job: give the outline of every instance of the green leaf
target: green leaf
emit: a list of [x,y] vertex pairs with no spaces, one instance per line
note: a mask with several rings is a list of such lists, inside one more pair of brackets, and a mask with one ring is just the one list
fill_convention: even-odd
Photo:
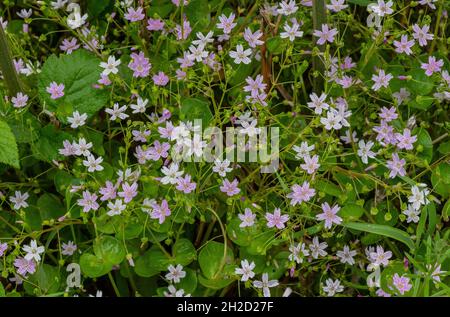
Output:
[[38,132],[41,127],[40,123],[34,116],[27,112],[17,118],[12,118],[8,120],[8,124],[10,127],[16,139],[17,143],[30,143],[34,141],[38,138]]
[[187,98],[182,101],[181,111],[180,115],[182,120],[192,121],[196,119],[201,119],[203,128],[204,128],[210,125],[213,118],[208,102],[199,99],[193,98]]
[[63,141],[67,140],[72,141],[72,136],[65,132],[57,130],[55,126],[50,124],[42,128],[39,132],[39,137],[37,141],[31,144],[31,148],[33,153],[35,157],[43,161],[52,162],[52,160],[60,160],[64,158],[63,156],[59,154],[59,149],[63,148]]
[[433,147],[432,140],[427,130],[420,128],[420,129],[417,134],[417,145],[421,145],[424,149],[420,152],[418,154],[419,157],[425,160],[429,163],[431,162],[433,155]]
[[102,236],[96,240],[93,247],[95,255],[99,258],[110,264],[115,265],[120,264],[124,260],[126,253],[124,248],[121,242],[115,238],[111,236]]
[[18,169],[20,168],[19,159],[18,149],[15,137],[7,123],[3,121],[0,121],[0,133],[1,137],[0,140],[0,162],[5,164],[10,165]]
[[213,241],[209,241],[202,249],[199,254],[198,261],[201,269],[203,273],[207,279],[215,279],[222,269],[225,263],[231,263],[233,259],[233,253],[231,249],[227,247],[227,252],[225,255],[225,244]]
[[256,233],[258,232],[256,226],[246,227],[244,228],[240,227],[241,222],[239,218],[236,217],[227,223],[226,228],[228,237],[236,244],[240,246],[247,246],[251,244]]
[[444,198],[446,198],[450,197],[450,164],[443,162],[438,165],[433,171],[431,177],[431,181],[433,186],[433,190]]
[[347,204],[340,209],[339,214],[345,220],[354,220],[358,219],[364,214],[365,210],[364,208],[356,204],[355,204],[349,203],[351,204]]
[[201,275],[199,275],[198,278],[199,283],[206,287],[214,290],[218,290],[222,289],[232,283],[234,280],[230,278],[226,279],[208,279],[204,277]]
[[408,105],[411,107],[421,110],[427,110],[432,106],[435,99],[434,97],[426,96],[416,96],[416,98],[415,99],[408,102]]
[[407,75],[411,76],[412,79],[406,82],[406,85],[409,89],[412,92],[416,95],[426,96],[427,95],[433,90],[434,85],[432,79],[425,74],[424,70],[419,67],[416,67],[407,73]]
[[333,183],[329,181],[324,179],[320,179],[317,183],[315,187],[319,190],[329,195],[336,197],[340,197],[341,194],[342,196],[342,192],[341,190],[338,186]]
[[58,197],[52,194],[46,193],[40,197],[37,202],[37,207],[39,208],[39,212],[42,220],[57,219],[65,214],[65,209]]
[[410,249],[414,249],[414,244],[412,240],[409,235],[405,232],[399,229],[384,225],[365,223],[349,222],[347,223],[343,223],[342,226],[352,229],[365,232],[373,233],[381,235],[392,238],[401,242],[408,246]]
[[160,273],[162,271],[167,270],[168,265],[171,264],[171,260],[157,247],[153,247],[146,252],[136,260],[135,267],[135,271],[137,275],[144,277],[150,277]]
[[35,273],[28,278],[24,283],[24,287],[28,294],[32,295],[36,295],[33,290],[37,287],[39,295],[43,295],[55,293],[58,291],[61,284],[61,278],[60,273],[58,268],[47,264],[40,264],[37,269]]
[[83,253],[80,258],[80,264],[81,270],[83,274],[89,277],[94,278],[102,276],[106,274],[111,271],[113,265],[109,262],[105,261],[105,260],[94,255],[89,253]]
[[180,281],[177,285],[178,290],[179,289],[183,289],[184,290],[186,294],[192,294],[195,290],[197,287],[197,275],[195,271],[189,268],[184,268],[185,273],[186,271],[186,276],[180,280]]
[[276,36],[268,39],[267,39],[266,43],[267,49],[269,52],[275,55],[280,54],[284,51],[287,45],[287,41],[280,38],[281,37]]
[[[38,82],[39,96],[41,101],[50,111],[55,112],[58,119],[67,124],[67,117],[72,115],[73,111],[79,111],[80,114],[85,113],[90,117],[106,105],[108,98],[108,94],[107,90],[93,88],[100,76],[101,72],[100,64],[101,60],[86,50],[80,49],[69,55],[63,54],[59,58],[54,55],[50,56],[46,61],[39,76]],[[55,100],[50,98],[50,94],[46,90],[52,81],[58,84],[64,84],[64,96]]]
[[448,223],[450,212],[450,200],[448,200],[444,206],[442,212],[442,217],[446,223],[447,221]]
[[208,25],[210,21],[210,12],[208,0],[191,0],[188,4],[184,9],[184,11],[194,30],[194,31],[198,30],[203,32]]
[[175,263],[185,266],[189,265],[192,261],[196,259],[197,255],[196,250],[193,244],[187,239],[182,238],[177,240],[174,245],[172,251]]

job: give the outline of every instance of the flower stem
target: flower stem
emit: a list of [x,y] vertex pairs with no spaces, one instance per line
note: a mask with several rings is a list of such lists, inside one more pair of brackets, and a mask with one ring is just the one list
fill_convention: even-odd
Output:
[[[325,68],[324,64],[319,56],[315,55],[313,58],[313,73],[317,74],[317,76],[314,76],[313,83],[313,87],[315,92],[319,94],[323,91],[324,77],[323,79]],[[326,24],[326,11],[325,0],[313,0],[313,26],[314,30],[321,30],[322,24]],[[314,36],[314,46],[319,46],[318,47],[321,54],[325,51],[325,44],[321,45],[317,45],[317,40]]]
[[7,87],[11,96],[15,96],[17,93],[22,91],[20,82],[14,66],[12,60],[11,54],[8,45],[6,34],[0,24],[0,70],[1,70]]

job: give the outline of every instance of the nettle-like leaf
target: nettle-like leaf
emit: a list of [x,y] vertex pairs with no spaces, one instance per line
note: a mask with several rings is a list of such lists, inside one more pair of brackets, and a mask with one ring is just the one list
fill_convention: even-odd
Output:
[[18,168],[20,167],[19,160],[19,156],[18,149],[15,137],[11,130],[9,126],[6,122],[0,120],[0,133],[1,137],[0,140],[0,162]]
[[[108,98],[108,94],[107,90],[94,87],[100,77],[102,70],[99,65],[101,60],[92,54],[85,50],[79,49],[71,54],[58,57],[55,55],[50,56],[46,61],[39,76],[38,82],[39,96],[41,102],[45,108],[55,113],[59,120],[67,124],[67,117],[72,115],[74,111],[79,111],[80,114],[85,113],[90,117],[106,105]],[[50,95],[46,90],[52,81],[58,84],[64,84],[64,96],[57,99],[51,99]]]

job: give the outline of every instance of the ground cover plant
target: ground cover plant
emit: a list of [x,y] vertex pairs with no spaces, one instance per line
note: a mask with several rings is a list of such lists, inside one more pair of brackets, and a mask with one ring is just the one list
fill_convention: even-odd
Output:
[[326,0],[303,1],[146,0],[50,1],[4,0],[0,2],[0,258],[0,296],[449,296],[450,126],[449,1],[445,0]]

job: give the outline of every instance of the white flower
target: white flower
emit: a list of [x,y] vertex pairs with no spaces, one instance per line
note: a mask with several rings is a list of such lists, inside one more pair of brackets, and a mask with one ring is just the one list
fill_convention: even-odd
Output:
[[413,186],[411,189],[412,195],[408,197],[408,201],[411,203],[413,208],[417,210],[423,205],[429,204],[429,200],[425,197],[429,194],[429,190],[425,187],[424,190],[419,190],[421,189],[417,186]]
[[355,260],[352,258],[358,253],[354,250],[350,250],[349,246],[347,245],[345,245],[342,251],[337,251],[337,257],[339,257],[341,263],[347,263],[351,265],[355,264]]
[[177,183],[177,181],[178,177],[182,176],[184,172],[183,171],[179,171],[179,167],[177,163],[172,163],[168,166],[170,167],[163,166],[161,170],[161,171],[165,176],[159,181],[163,184],[171,184],[173,185]]
[[303,31],[299,31],[299,25],[298,23],[294,23],[292,26],[292,27],[287,24],[289,23],[285,23],[284,28],[283,26],[284,32],[280,33],[280,37],[283,38],[289,38],[289,39],[291,42],[295,40],[296,37],[302,37],[304,32]]
[[204,46],[203,44],[199,44],[198,46],[191,45],[189,48],[189,51],[192,52],[188,55],[187,56],[189,60],[194,61],[201,62],[204,58],[208,57],[208,51],[204,50]]
[[407,216],[407,223],[413,222],[415,223],[419,222],[419,218],[421,211],[420,209],[415,209],[413,205],[409,204],[406,210],[402,211],[403,214]]
[[20,18],[25,19],[29,18],[32,14],[32,9],[26,10],[27,9],[23,9],[18,13],[17,14]]
[[107,206],[109,209],[109,211],[107,213],[109,216],[120,215],[122,212],[126,207],[125,203],[124,205],[121,199],[116,199],[114,203],[112,202],[108,202]]
[[313,258],[316,259],[320,256],[324,256],[328,254],[327,253],[325,250],[328,246],[329,245],[325,242],[319,242],[318,238],[317,236],[313,238],[312,244],[309,245],[310,250]]
[[342,126],[341,122],[343,118],[342,117],[336,110],[332,109],[329,109],[331,110],[327,112],[327,116],[326,118],[324,117],[320,118],[320,121],[324,126],[326,130],[331,130],[333,129],[338,130],[342,128]]
[[89,156],[90,155],[90,151],[88,150],[92,147],[92,143],[90,141],[88,144],[84,138],[80,138],[78,142],[79,143],[74,142],[73,145],[75,149],[75,155],[79,156],[81,155],[85,156]]
[[166,279],[173,282],[174,283],[178,283],[181,281],[179,280],[183,278],[186,276],[186,272],[184,271],[183,270],[183,266],[179,264],[175,267],[173,265],[169,265],[168,270],[170,271],[165,276]]
[[109,56],[108,59],[107,63],[103,62],[100,63],[100,67],[104,68],[102,75],[106,76],[110,74],[110,73],[117,74],[118,72],[118,68],[117,68],[121,63],[120,59],[118,60],[116,60],[114,56]]
[[375,157],[375,153],[372,151],[371,150],[374,144],[372,141],[368,141],[366,144],[364,140],[360,140],[358,143],[359,148],[357,151],[357,155],[360,156],[363,163],[366,164],[368,163],[368,158],[373,158]]
[[238,64],[242,63],[247,64],[248,64],[252,61],[251,60],[248,56],[250,56],[252,51],[249,49],[244,50],[242,45],[240,44],[238,44],[236,48],[236,51],[230,51],[229,55],[230,55],[231,58],[233,58],[235,63]]
[[300,147],[296,145],[293,146],[293,150],[297,153],[296,156],[297,159],[303,159],[308,156],[311,151],[314,150],[315,146],[314,144],[310,146],[309,147],[307,142],[302,142],[300,146]]
[[241,261],[241,268],[236,268],[235,270],[235,274],[242,275],[241,280],[243,282],[244,282],[254,277],[255,276],[255,272],[254,274],[253,270],[255,267],[255,263],[252,261],[251,263],[247,262],[249,261],[245,259]]
[[323,286],[323,291],[330,297],[334,296],[336,293],[343,292],[344,288],[340,283],[340,281],[336,279],[334,282],[331,278],[328,278],[325,283],[326,283],[326,286]]
[[56,0],[58,1],[54,1],[50,3],[53,9],[57,10],[63,8],[66,4],[69,1],[67,0]]
[[68,117],[67,119],[70,124],[71,122],[71,128],[75,129],[79,127],[84,125],[86,120],[87,120],[87,114],[85,113],[81,114],[77,111],[75,111],[74,113],[73,111],[72,117]]
[[262,280],[260,281],[255,281],[253,282],[253,286],[257,288],[261,288],[263,289],[263,293],[265,297],[270,297],[270,292],[269,288],[274,287],[279,285],[279,282],[276,280],[268,280],[268,273],[263,273],[262,276]]
[[213,172],[214,172],[218,173],[221,177],[225,177],[227,173],[232,171],[232,168],[228,167],[230,166],[230,162],[227,158],[223,161],[216,159],[214,162],[215,166],[213,168]]
[[86,15],[85,13],[82,17],[81,14],[79,11],[73,11],[67,18],[67,22],[68,26],[72,29],[76,29],[80,27],[85,24],[86,21],[88,17],[87,13]]
[[93,155],[89,155],[86,160],[83,161],[83,165],[87,167],[88,167],[88,171],[91,172],[100,171],[104,169],[101,165],[100,165],[103,160],[103,158],[102,157],[98,157],[96,160],[95,157]]
[[201,140],[201,136],[197,134],[195,134],[192,139],[187,138],[184,140],[184,144],[187,148],[186,156],[190,156],[193,154],[197,157],[201,157],[203,153],[203,148],[206,147],[206,142]]
[[183,289],[177,290],[173,285],[169,285],[168,288],[168,290],[169,292],[164,291],[164,296],[167,297],[189,297],[192,295],[188,294],[184,295],[184,291]]
[[45,248],[42,246],[38,247],[37,244],[36,240],[32,240],[30,243],[30,245],[24,245],[23,247],[23,251],[27,253],[24,258],[28,261],[30,261],[34,259],[38,263],[41,259],[40,253],[41,254],[45,252]]
[[304,257],[309,255],[309,251],[306,249],[306,245],[302,242],[301,242],[296,245],[293,244],[289,247],[289,251],[292,253],[288,256],[288,258],[290,261],[294,261],[297,263],[302,263],[303,261],[303,257]]
[[277,8],[277,13],[283,15],[288,16],[294,13],[298,10],[298,7],[296,5],[294,0],[290,0],[289,2],[285,1],[283,1],[280,3],[279,4],[280,8],[278,10]]
[[123,113],[127,110],[127,106],[125,105],[119,108],[118,102],[113,105],[113,108],[107,108],[106,107],[105,112],[111,115],[110,120],[113,121],[117,119],[118,118],[122,120],[126,119],[129,116],[125,113]]
[[247,134],[250,137],[257,135],[261,132],[260,128],[256,128],[257,122],[257,120],[255,119],[250,122],[244,121],[241,122],[242,129],[239,130],[239,133],[243,134]]
[[205,46],[209,43],[213,43],[213,31],[209,31],[205,37],[202,32],[196,32],[197,40],[192,41],[192,44],[200,46]]
[[23,195],[20,191],[15,191],[15,196],[12,196],[9,198],[12,203],[14,203],[13,209],[18,210],[21,208],[26,208],[29,206],[27,202],[25,201],[29,198],[29,194],[25,192]]
[[148,104],[148,99],[144,99],[144,100],[140,97],[138,97],[137,100],[137,104],[132,104],[131,103],[130,108],[134,110],[133,111],[132,113],[145,113],[147,102]]
[[305,163],[299,166],[309,174],[313,174],[320,166],[319,162],[318,164],[319,156],[317,155],[313,155],[311,158],[308,154],[308,156],[305,156],[304,159]]
[[309,102],[307,103],[308,107],[313,108],[315,113],[317,114],[321,114],[323,110],[325,110],[329,108],[329,106],[325,101],[327,97],[328,96],[324,93],[323,92],[319,98],[316,93],[312,93],[309,97],[311,98],[311,102]]

